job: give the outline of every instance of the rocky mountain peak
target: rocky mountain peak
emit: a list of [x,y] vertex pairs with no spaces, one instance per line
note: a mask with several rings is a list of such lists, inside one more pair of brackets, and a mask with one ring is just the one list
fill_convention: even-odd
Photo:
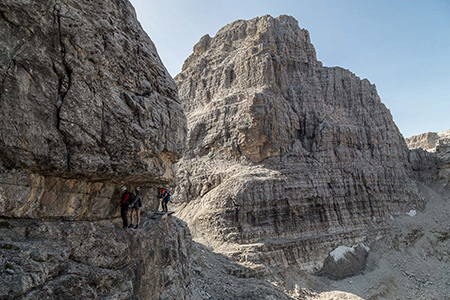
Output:
[[237,244],[250,253],[260,253],[254,257],[257,262],[278,262],[274,255],[282,255],[293,259],[289,263],[297,264],[306,269],[319,268],[331,247],[344,238],[348,244],[366,239],[370,228],[382,228],[389,216],[409,207],[421,206],[421,200],[414,184],[408,178],[412,170],[408,160],[408,149],[388,110],[382,103],[374,85],[345,69],[324,67],[318,61],[307,31],[299,28],[297,21],[289,16],[272,17],[265,16],[245,21],[237,21],[222,28],[214,37],[204,36],[194,48],[194,53],[186,60],[182,71],[175,79],[179,89],[179,96],[188,119],[188,149],[177,166],[179,182],[176,198],[185,203],[179,215],[190,224],[195,236],[219,251],[226,244]]
[[194,54],[198,55],[211,49],[213,51],[217,49],[228,51],[235,49],[243,43],[255,46],[259,44],[266,44],[267,48],[261,49],[253,49],[254,51],[258,50],[262,50],[275,53],[279,55],[292,55],[299,54],[298,49],[291,54],[288,47],[281,47],[277,49],[273,44],[288,44],[287,41],[294,43],[300,49],[304,49],[313,54],[312,60],[315,60],[315,51],[309,39],[309,35],[308,31],[304,29],[300,29],[297,20],[291,16],[283,15],[276,18],[267,15],[249,20],[238,20],[225,26],[217,32],[213,39],[208,35],[203,36],[200,40],[194,47]]
[[[236,64],[244,57],[252,56],[262,60],[272,60],[289,59],[306,63],[317,63],[315,50],[310,41],[309,34],[307,30],[299,28],[298,23],[293,17],[284,15],[274,18],[267,15],[249,20],[250,21],[239,20],[225,26],[212,38],[208,35],[203,36],[200,40],[194,47],[194,52],[185,62],[182,69],[182,73],[189,68],[193,70],[201,71],[205,64],[205,55],[211,54],[207,62],[220,64],[229,63],[232,65]],[[249,80],[252,74],[233,74],[232,67],[228,66],[228,78],[229,84],[236,79],[240,82]],[[275,82],[275,78],[266,78],[258,83],[263,85],[271,81]]]
[[[375,87],[367,80],[361,80],[352,73],[341,68],[325,68],[317,61],[315,52],[307,31],[299,28],[296,20],[288,15],[275,18],[265,16],[245,21],[237,21],[224,27],[212,39],[205,35],[194,48],[194,53],[186,60],[182,71],[176,78],[185,111],[189,120],[189,126],[195,126],[188,136],[188,143],[192,146],[198,138],[202,138],[201,153],[194,147],[189,147],[189,154],[193,149],[195,155],[214,152],[229,157],[245,157],[254,162],[259,162],[267,158],[291,152],[300,146],[307,151],[329,147],[314,142],[315,132],[319,127],[325,128],[325,132],[336,123],[346,124],[346,130],[351,130],[349,126],[363,126],[365,133],[377,131],[388,123],[386,132],[393,141],[398,141],[405,152],[406,146],[392,119],[392,117],[380,100]],[[202,110],[210,114],[218,108],[225,110],[220,121],[224,126],[213,126],[221,133],[217,135],[214,131],[202,130],[197,119],[203,115]],[[383,118],[372,118],[372,111],[383,111]],[[237,105],[247,105],[246,110],[236,110]],[[221,144],[223,148],[211,147],[211,143]],[[206,133],[206,137],[197,135],[199,131]],[[269,122],[269,119],[277,119],[277,122]],[[237,130],[227,130],[231,126]],[[295,143],[298,139],[301,143]]]
[[[158,56],[151,39],[144,33],[128,0],[40,0],[2,0],[0,8],[0,299],[264,299],[354,299],[387,297],[444,299],[447,294],[449,234],[442,226],[448,218],[449,190],[434,190],[410,180],[411,168],[423,182],[434,182],[438,175],[448,180],[449,142],[439,141],[434,154],[419,149],[409,152],[389,113],[380,100],[373,85],[342,68],[327,68],[317,61],[307,31],[299,28],[296,20],[288,16],[256,18],[227,25],[213,37],[203,36],[177,77],[181,96]],[[175,178],[172,167],[184,150],[186,131],[182,103],[188,115],[189,149],[175,169],[180,183],[172,200],[182,202],[178,215],[188,222],[197,243],[193,243],[187,224],[168,214],[154,212],[158,207],[156,188],[171,185]],[[144,198],[140,226],[124,230],[118,217],[118,188],[125,184],[130,189],[140,184]],[[331,281],[321,276],[337,279],[365,272],[348,280]],[[423,210],[422,194],[431,202]]]

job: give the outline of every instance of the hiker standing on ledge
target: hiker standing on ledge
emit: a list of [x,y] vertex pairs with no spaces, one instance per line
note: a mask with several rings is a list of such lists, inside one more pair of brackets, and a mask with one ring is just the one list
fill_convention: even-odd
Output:
[[160,194],[159,197],[160,198],[162,198],[161,203],[163,211],[164,212],[168,212],[167,204],[170,200],[170,193],[164,189],[162,189]]
[[140,188],[136,186],[135,191],[135,198],[132,204],[131,209],[131,228],[133,228],[134,221],[134,216],[136,213],[137,219],[136,224],[134,227],[136,229],[138,228],[140,221],[140,215],[142,204],[142,200],[143,196],[140,192]]
[[127,216],[129,205],[128,201],[130,197],[130,195],[127,191],[126,187],[124,185],[121,189],[121,198],[119,202],[121,207],[121,217],[123,221],[123,227],[124,229],[128,229],[128,221]]

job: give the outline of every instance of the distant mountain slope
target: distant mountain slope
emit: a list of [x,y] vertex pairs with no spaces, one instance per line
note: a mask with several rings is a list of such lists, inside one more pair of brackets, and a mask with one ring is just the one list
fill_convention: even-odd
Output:
[[[438,181],[446,187],[450,188],[450,129],[445,131],[437,133],[438,132],[430,132],[406,138],[406,142],[408,146],[412,150],[413,161],[415,168],[422,170],[421,174],[428,173],[427,177]],[[436,155],[423,153],[423,149],[430,153],[434,153]],[[426,172],[422,171],[426,170]]]

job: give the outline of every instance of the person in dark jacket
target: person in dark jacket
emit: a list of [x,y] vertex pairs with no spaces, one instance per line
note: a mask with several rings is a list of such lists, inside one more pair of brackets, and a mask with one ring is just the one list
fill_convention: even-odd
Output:
[[121,197],[119,203],[121,207],[121,217],[123,221],[123,227],[124,229],[128,229],[128,220],[127,215],[129,207],[128,198],[129,200],[130,195],[127,191],[126,187],[124,185],[121,189]]
[[134,201],[131,205],[131,226],[129,227],[133,228],[134,221],[134,215],[136,214],[137,217],[136,224],[134,227],[135,228],[137,229],[140,223],[140,213],[142,206],[142,202],[143,196],[140,192],[140,188],[136,186],[135,191],[136,196],[134,200]]
[[167,204],[170,200],[170,193],[164,189],[162,189],[160,194],[159,197],[159,198],[163,199],[161,201],[162,208],[164,213],[165,212],[168,212],[168,209]]

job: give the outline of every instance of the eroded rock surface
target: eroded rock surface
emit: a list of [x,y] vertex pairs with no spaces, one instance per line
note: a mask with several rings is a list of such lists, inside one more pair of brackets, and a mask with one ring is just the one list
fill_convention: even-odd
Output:
[[[356,245],[352,247],[339,247],[325,260],[332,260],[328,273],[333,273],[338,276],[345,274],[354,276],[341,280],[331,279],[327,276],[312,275],[300,270],[294,264],[280,273],[262,274],[253,268],[247,268],[236,262],[231,262],[223,255],[212,253],[205,247],[195,243],[191,249],[191,264],[194,268],[191,277],[191,285],[194,299],[282,299],[286,297],[278,292],[283,290],[289,299],[321,300],[352,299],[447,299],[450,291],[450,275],[448,271],[450,266],[450,228],[447,221],[450,210],[450,191],[439,185],[431,187],[418,183],[419,192],[427,201],[426,208],[414,215],[405,213],[389,220],[390,232],[371,244],[368,256],[364,245]],[[265,284],[260,279],[267,280]]]
[[381,102],[374,85],[347,70],[337,67],[325,67],[319,62],[307,31],[299,28],[297,21],[289,16],[272,17],[266,16],[246,21],[237,21],[224,27],[212,38],[206,34],[195,46],[193,54],[185,61],[182,71],[175,79],[179,88],[179,95],[188,119],[188,150],[176,168],[180,180],[174,199],[182,201],[178,215],[188,223],[196,240],[204,242],[220,252],[236,256],[241,262],[270,265],[275,270],[295,265],[308,270],[317,270],[331,250],[343,244],[350,246],[382,233],[386,218],[410,207],[421,206],[421,198],[417,193],[417,187],[409,178],[412,172],[408,159],[408,149],[388,110]]
[[[184,148],[186,132],[186,120],[177,96],[177,87],[163,65],[152,42],[140,26],[133,8],[127,0],[111,1],[83,1],[61,0],[27,1],[6,0],[0,3],[0,126],[1,130],[0,149],[0,216],[15,217],[57,217],[93,219],[112,215],[110,208],[94,212],[89,203],[100,203],[107,206],[119,184],[171,184],[174,180],[172,165],[179,157]],[[59,214],[50,213],[49,206],[60,206]],[[63,196],[55,199],[52,195]]]
[[0,219],[0,234],[2,238],[0,245],[0,299],[63,299],[187,299],[189,294],[189,262],[191,242],[190,233],[184,222],[170,217],[164,220],[151,218],[151,214],[144,214],[139,229],[123,230],[116,221],[53,221]]
[[426,179],[423,181],[427,183],[431,182],[438,181],[446,187],[450,187],[450,129],[439,133],[433,132],[425,133],[407,138],[406,137],[407,146],[411,149],[410,156],[410,160],[416,172],[421,179]]
[[437,181],[439,176],[439,170],[438,161],[436,153],[426,151],[421,148],[416,149],[412,149],[409,154],[409,160],[411,164],[415,176],[417,180],[421,181],[427,184],[431,184]]
[[447,142],[450,138],[450,129],[445,131],[437,133],[438,132],[429,132],[409,137],[405,139],[409,149],[416,149],[421,148],[424,150],[431,152],[435,152],[438,144]]
[[177,96],[177,87],[163,65],[151,40],[142,29],[128,0],[110,0],[78,1],[66,0],[18,1],[6,0],[0,2],[0,268],[0,299],[189,299],[189,261],[191,240],[189,231],[184,223],[171,217],[152,220],[150,214],[143,214],[140,229],[124,231],[119,218],[118,189],[124,184],[130,189],[139,185],[144,196],[144,213],[158,209],[157,187],[174,183],[172,167],[184,150],[186,134],[186,119]]

